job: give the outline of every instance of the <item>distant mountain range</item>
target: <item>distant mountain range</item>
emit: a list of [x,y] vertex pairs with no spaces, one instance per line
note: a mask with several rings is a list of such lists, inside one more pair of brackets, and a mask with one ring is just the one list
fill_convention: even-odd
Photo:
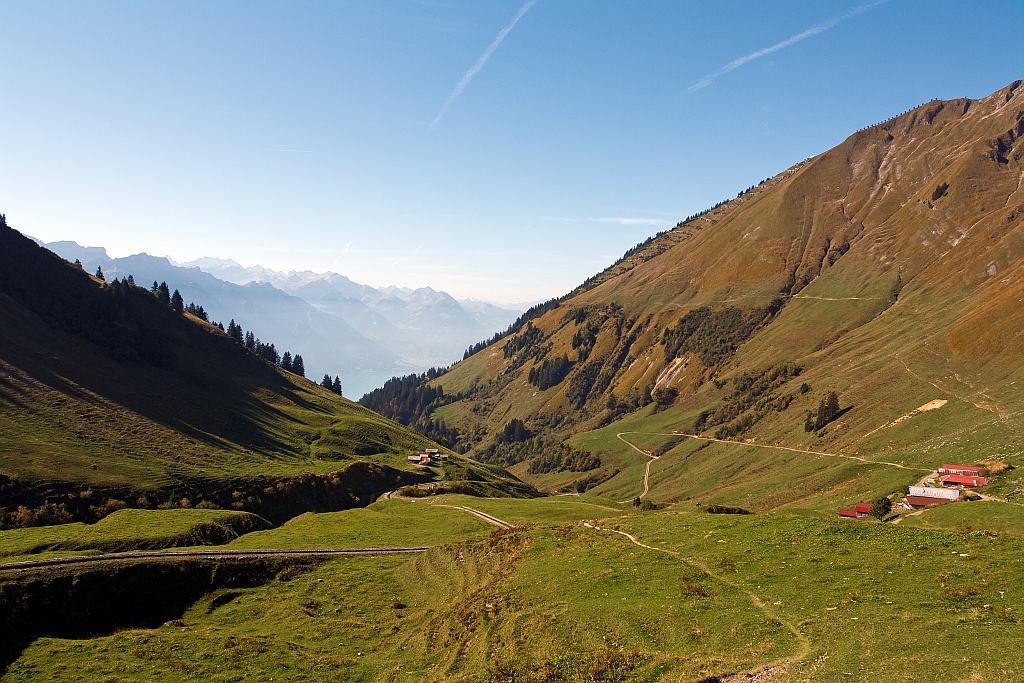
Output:
[[523,311],[472,299],[458,301],[450,295],[430,288],[408,289],[394,286],[380,289],[357,283],[338,273],[291,272],[283,273],[258,266],[246,268],[231,260],[207,257],[183,264],[143,253],[114,259],[101,247],[84,247],[72,241],[37,242],[71,262],[79,260],[90,274],[100,266],[108,280],[132,275],[139,286],[164,281],[171,290],[178,289],[185,301],[201,305],[212,319],[225,324],[232,319],[265,342],[274,343],[279,350],[302,354],[308,376],[316,381],[325,374],[340,375],[346,395],[356,398],[396,374],[419,372],[434,366],[445,366],[461,358],[466,347],[508,327]]

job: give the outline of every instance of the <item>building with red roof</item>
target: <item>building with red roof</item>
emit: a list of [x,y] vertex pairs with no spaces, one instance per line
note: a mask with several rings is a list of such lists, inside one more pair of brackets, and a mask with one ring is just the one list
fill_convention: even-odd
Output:
[[987,478],[975,475],[949,474],[940,477],[941,481],[944,486],[963,486],[972,487],[985,486],[988,482]]
[[858,513],[854,510],[840,509],[838,514],[840,519],[855,519],[859,517]]
[[954,464],[943,464],[938,470],[939,475],[954,475],[979,476],[980,472],[978,467]]
[[903,498],[904,507],[913,509],[933,507],[946,504],[953,501],[947,499],[927,496],[922,496],[908,495]]
[[858,502],[855,507],[855,511],[858,517],[865,516],[869,514],[872,507],[871,503],[862,502]]

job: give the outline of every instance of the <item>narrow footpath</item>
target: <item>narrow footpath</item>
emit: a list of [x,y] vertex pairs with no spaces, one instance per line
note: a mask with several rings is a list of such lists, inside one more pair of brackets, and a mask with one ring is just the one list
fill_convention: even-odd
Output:
[[766,681],[778,675],[785,674],[792,663],[805,660],[811,651],[810,640],[793,623],[783,618],[752,591],[719,574],[703,563],[690,557],[683,557],[676,551],[650,546],[641,542],[633,535],[619,530],[604,528],[584,522],[584,526],[599,532],[615,533],[626,537],[631,543],[645,549],[670,555],[682,562],[698,569],[718,581],[746,595],[753,605],[769,619],[777,621],[785,626],[794,636],[800,644],[799,650],[794,654],[748,670],[720,676],[716,679],[723,683],[729,683],[752,680]]

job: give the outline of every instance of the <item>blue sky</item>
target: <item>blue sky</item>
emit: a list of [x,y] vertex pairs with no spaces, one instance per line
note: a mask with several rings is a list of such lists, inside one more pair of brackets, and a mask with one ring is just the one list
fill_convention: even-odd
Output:
[[[27,235],[106,247],[115,256],[144,251],[183,260],[212,255],[279,269],[334,270],[371,285],[432,286],[454,294],[507,302],[535,300],[560,295],[654,232],[838,143],[853,131],[936,97],[984,96],[1024,75],[1024,15],[1018,2],[618,2],[595,0],[538,0],[525,10],[523,2],[337,2],[325,3],[6,2],[0,4],[0,212]],[[480,59],[519,12],[520,17],[480,67]]]

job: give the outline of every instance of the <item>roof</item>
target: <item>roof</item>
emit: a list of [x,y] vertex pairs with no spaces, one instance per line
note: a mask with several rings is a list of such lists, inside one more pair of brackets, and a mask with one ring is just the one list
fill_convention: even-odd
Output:
[[985,477],[956,474],[950,474],[941,476],[941,481],[945,484],[972,486],[985,486],[988,482]]
[[980,468],[973,466],[955,464],[943,464],[940,469],[954,471],[969,472],[978,473]]
[[847,518],[854,518],[858,517],[857,511],[853,510],[841,509],[838,513],[840,517]]
[[961,495],[959,491],[943,488],[920,486],[909,486],[909,496],[936,498],[951,500],[955,500]]
[[871,503],[862,502],[858,502],[855,507],[855,511],[858,513],[869,513],[872,507]]
[[904,497],[903,502],[910,506],[919,507],[931,507],[945,504],[952,501],[942,498],[909,495]]

